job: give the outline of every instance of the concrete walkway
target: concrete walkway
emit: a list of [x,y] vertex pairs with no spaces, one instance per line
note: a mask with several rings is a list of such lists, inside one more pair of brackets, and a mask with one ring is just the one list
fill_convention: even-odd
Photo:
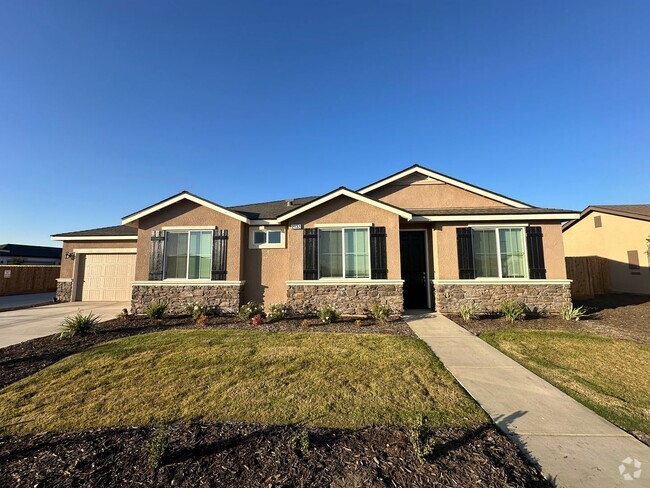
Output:
[[0,311],[7,309],[52,303],[55,295],[54,291],[45,293],[31,294],[5,296],[0,297]]
[[102,317],[102,321],[113,319],[124,308],[129,308],[131,303],[125,302],[70,302],[25,309],[0,312],[0,348],[35,338],[50,335],[58,332],[61,324],[65,317],[74,315],[79,311],[84,314],[91,312]]
[[[465,389],[486,411],[502,431],[518,444],[528,457],[541,466],[544,475],[562,487],[608,488],[621,486],[632,487],[650,486],[650,448],[585,407],[449,319],[441,315],[428,312],[417,313],[411,312],[404,319],[419,337],[426,342]],[[641,472],[638,478],[633,477],[640,468]],[[642,464],[635,468],[635,460]],[[631,480],[624,478],[627,473]]]

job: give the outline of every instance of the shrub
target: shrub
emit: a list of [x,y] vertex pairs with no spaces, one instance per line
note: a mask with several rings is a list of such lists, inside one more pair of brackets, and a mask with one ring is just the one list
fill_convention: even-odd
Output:
[[300,453],[304,455],[308,450],[310,446],[310,440],[308,431],[306,429],[302,429],[291,437],[289,441],[289,446],[292,450]]
[[272,304],[269,309],[269,311],[267,315],[267,319],[271,322],[278,321],[284,319],[287,314],[288,310],[288,306],[282,303]]
[[200,315],[199,317],[195,319],[197,325],[202,326],[200,327],[205,327],[207,320],[208,317],[205,315]]
[[306,328],[310,327],[310,321],[307,319],[303,319],[301,322],[301,326],[304,328]]
[[360,319],[358,319],[354,321],[355,325],[355,326],[360,327],[364,326],[363,325],[363,323]]
[[563,319],[568,321],[571,320],[579,321],[586,313],[586,309],[582,306],[576,308],[571,304],[565,304],[560,307],[560,314]]
[[146,315],[151,319],[161,319],[165,314],[168,307],[168,304],[164,302],[151,302],[148,306],[146,310]]
[[375,304],[370,309],[370,314],[373,319],[378,322],[387,322],[392,312],[391,307],[387,305]]
[[459,308],[459,312],[464,322],[469,322],[470,320],[474,320],[478,318],[478,313],[479,307],[474,303],[462,303]]
[[193,320],[197,321],[200,317],[205,316],[205,317],[217,314],[217,308],[206,305],[200,304],[196,302],[191,302],[186,307],[186,311],[191,315]]
[[84,335],[96,325],[100,321],[101,317],[90,312],[86,315],[82,315],[79,311],[74,317],[66,317],[61,325],[60,338],[70,338],[76,335]]
[[430,427],[427,416],[419,415],[408,428],[408,432],[411,443],[419,460],[422,462],[432,452],[435,445],[434,430]]
[[117,316],[116,318],[121,321],[125,321],[128,320],[129,316],[129,312],[125,307]]
[[156,434],[152,440],[150,445],[149,460],[151,468],[155,470],[161,466],[168,452],[168,432],[164,427],[157,430]]
[[317,314],[320,319],[322,323],[330,324],[336,321],[339,316],[337,312],[334,308],[329,305],[324,305],[318,309]]
[[512,324],[517,320],[521,320],[524,316],[526,311],[526,307],[521,303],[514,300],[508,300],[501,302],[500,307],[501,312],[506,320]]
[[253,316],[251,320],[252,325],[256,326],[260,326],[262,324],[263,320],[262,316],[263,315],[257,314]]
[[253,316],[258,315],[264,315],[264,309],[262,304],[254,301],[250,301],[245,304],[241,306],[238,314],[238,318],[246,321],[251,320]]

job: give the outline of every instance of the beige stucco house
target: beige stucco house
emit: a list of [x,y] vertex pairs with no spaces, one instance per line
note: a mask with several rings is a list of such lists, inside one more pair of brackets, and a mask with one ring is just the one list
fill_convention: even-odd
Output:
[[570,300],[570,282],[566,277],[561,222],[579,217],[572,211],[535,207],[416,165],[355,191],[342,187],[324,195],[231,207],[225,207],[185,191],[123,218],[120,226],[57,234],[51,238],[64,242],[64,254],[57,294],[59,300],[131,300],[133,312],[142,313],[151,301],[167,301],[172,312],[182,310],[188,302],[199,301],[233,313],[244,301],[285,302],[297,313],[309,312],[328,303],[346,315],[362,313],[375,303],[389,304],[396,312],[408,308],[432,308],[445,312],[456,311],[461,302],[474,301],[484,310],[494,310],[503,299],[512,297],[542,311],[552,312]]
[[609,291],[620,293],[650,294],[650,265],[649,261],[650,217],[650,203],[641,205],[609,205],[589,206],[580,214],[580,218],[566,223],[563,228],[563,235],[566,256],[598,256],[608,259]]

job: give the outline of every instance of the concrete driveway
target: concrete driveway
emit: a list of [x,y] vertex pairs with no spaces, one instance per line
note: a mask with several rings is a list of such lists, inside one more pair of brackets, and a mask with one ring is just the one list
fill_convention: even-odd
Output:
[[124,308],[129,308],[131,303],[125,302],[69,302],[19,310],[0,312],[0,348],[35,338],[50,335],[59,331],[59,327],[64,318],[75,314],[80,310],[84,315],[91,311],[95,314],[101,316],[103,321],[113,319]]

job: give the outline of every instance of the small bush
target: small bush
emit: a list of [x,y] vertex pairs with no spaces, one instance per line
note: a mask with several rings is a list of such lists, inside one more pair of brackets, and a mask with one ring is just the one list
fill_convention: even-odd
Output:
[[525,305],[521,303],[514,300],[508,300],[501,302],[500,307],[501,312],[506,320],[512,324],[517,320],[523,319],[525,315],[526,309]]
[[196,324],[201,327],[205,327],[206,326],[207,318],[208,318],[207,315],[200,315],[199,317],[195,319]]
[[309,328],[310,326],[310,321],[307,319],[303,319],[301,322],[301,326],[304,328]]
[[330,324],[337,321],[339,316],[337,312],[334,308],[329,305],[324,305],[318,309],[317,314],[320,319],[322,323]]
[[151,302],[147,308],[145,312],[148,318],[153,319],[161,319],[165,314],[168,307],[168,304],[164,302]]
[[371,307],[370,312],[371,317],[376,321],[383,323],[389,320],[392,311],[391,307],[387,305],[376,304]]
[[74,317],[66,317],[61,325],[61,331],[59,336],[61,339],[66,338],[70,338],[76,335],[84,335],[94,327],[100,321],[101,317],[90,312],[86,315],[82,315],[79,311]]
[[434,431],[430,426],[427,417],[423,415],[419,415],[409,427],[408,432],[411,443],[419,460],[422,462],[433,450],[435,443]]
[[284,319],[288,312],[288,306],[282,303],[272,304],[269,309],[269,311],[266,317],[269,322],[275,322]]
[[264,309],[262,304],[254,301],[250,301],[243,305],[242,305],[239,311],[238,316],[239,319],[247,321],[251,320],[253,316],[258,315],[264,315]]
[[363,324],[362,320],[358,319],[356,321],[355,319],[354,325],[358,327],[362,327],[363,325]]
[[202,316],[209,317],[207,316],[217,315],[217,307],[200,304],[197,302],[192,302],[187,304],[186,311],[191,315],[193,320],[197,321]]
[[253,316],[251,320],[252,325],[256,326],[260,326],[263,322],[263,318],[262,315],[258,314],[257,314]]
[[459,308],[459,312],[464,322],[469,322],[470,320],[474,320],[478,319],[478,313],[479,309],[477,305],[473,303],[462,303]]
[[152,440],[150,445],[149,458],[149,462],[152,469],[157,470],[162,464],[168,452],[168,433],[166,428],[161,428],[157,430],[156,434]]
[[310,447],[310,440],[308,431],[306,429],[302,429],[301,431],[295,434],[290,438],[289,443],[289,447],[294,451],[298,452],[302,454],[306,454]]
[[588,311],[582,306],[578,307],[579,308],[574,308],[572,304],[566,304],[561,306],[560,311],[561,318],[568,321],[571,320],[579,321]]
[[121,321],[125,321],[129,319],[129,312],[125,307],[116,317],[117,319]]

